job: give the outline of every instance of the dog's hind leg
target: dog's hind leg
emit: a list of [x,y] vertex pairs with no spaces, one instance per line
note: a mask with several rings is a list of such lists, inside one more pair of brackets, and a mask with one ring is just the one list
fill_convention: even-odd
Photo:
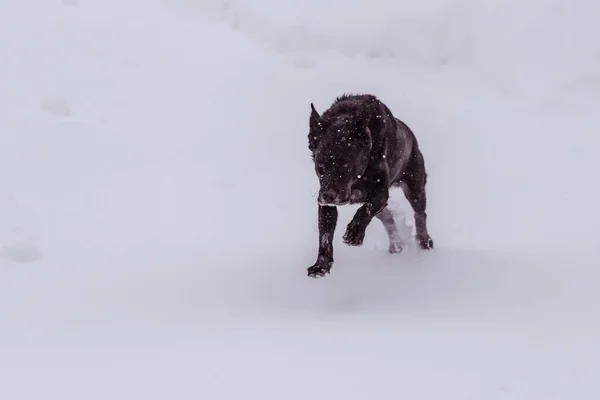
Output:
[[386,205],[376,216],[382,223],[387,233],[389,240],[389,253],[399,253],[403,250],[402,246],[401,239],[394,217],[392,213]]
[[401,185],[405,195],[411,206],[413,208],[416,228],[416,241],[421,249],[432,249],[434,246],[433,240],[428,233],[427,226],[427,214],[426,212],[427,200],[425,187],[427,182],[427,176],[425,168],[424,161],[422,154],[417,147],[415,147],[408,166],[402,178],[404,185]]

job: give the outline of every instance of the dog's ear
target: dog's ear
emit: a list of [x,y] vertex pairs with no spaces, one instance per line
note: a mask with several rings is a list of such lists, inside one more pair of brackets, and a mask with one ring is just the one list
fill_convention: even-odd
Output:
[[311,103],[311,111],[309,123],[311,131],[314,130],[319,130],[322,128],[321,123],[321,118],[319,114],[316,110],[313,103]]
[[314,107],[313,103],[311,103],[311,112],[309,122],[309,147],[310,151],[314,151],[318,145],[319,136],[321,135],[323,128],[322,124],[321,117]]

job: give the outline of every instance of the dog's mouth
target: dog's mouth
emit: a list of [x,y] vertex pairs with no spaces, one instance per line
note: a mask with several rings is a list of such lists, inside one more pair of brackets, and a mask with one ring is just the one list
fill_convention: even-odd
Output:
[[318,199],[318,204],[321,206],[342,206],[350,204],[352,202],[348,199],[349,200],[340,200],[338,199],[330,201],[325,201],[321,199]]

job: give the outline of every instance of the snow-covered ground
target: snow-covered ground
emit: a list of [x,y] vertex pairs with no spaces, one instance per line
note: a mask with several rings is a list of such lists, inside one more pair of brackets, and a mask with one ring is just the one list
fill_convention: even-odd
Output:
[[[144,0],[0,0],[0,399],[34,399],[322,399],[597,399],[600,395],[600,298],[599,191],[600,99],[600,5],[594,0],[461,1],[439,0],[425,2],[380,0],[349,6],[345,0],[262,0],[258,1]],[[333,273],[320,281],[307,278],[306,269],[316,259],[316,181],[306,143],[310,101],[323,111],[342,92],[374,92],[417,133],[429,172],[429,230],[437,246],[431,253],[409,248],[400,254],[388,255],[385,231],[377,220],[369,228],[364,246],[351,249],[340,242],[341,233],[355,208],[341,209]],[[393,193],[392,206],[412,226],[412,212],[400,192]]]

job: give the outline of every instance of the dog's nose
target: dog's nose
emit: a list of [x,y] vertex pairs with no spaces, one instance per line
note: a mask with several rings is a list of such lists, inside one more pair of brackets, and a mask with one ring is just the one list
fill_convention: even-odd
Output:
[[334,202],[337,196],[335,192],[332,190],[330,189],[323,192],[322,191],[321,198],[324,203],[330,204]]

